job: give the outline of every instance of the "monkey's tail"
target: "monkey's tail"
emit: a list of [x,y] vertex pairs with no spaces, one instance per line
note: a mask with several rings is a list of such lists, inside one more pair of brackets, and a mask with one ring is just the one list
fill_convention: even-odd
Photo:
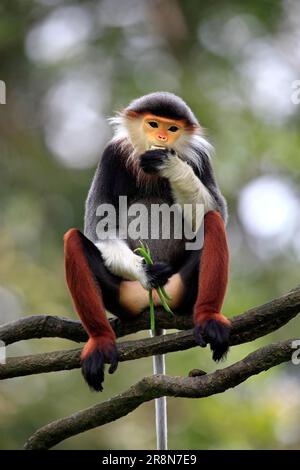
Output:
[[[156,428],[157,450],[168,450],[168,440],[167,417],[167,397],[161,397],[156,399],[155,400],[155,406]],[[159,355],[153,356],[153,370],[154,374],[161,374],[165,375],[166,372],[165,367],[165,357],[164,353]],[[150,336],[160,336],[165,334],[165,329],[158,329],[154,332],[150,331]]]

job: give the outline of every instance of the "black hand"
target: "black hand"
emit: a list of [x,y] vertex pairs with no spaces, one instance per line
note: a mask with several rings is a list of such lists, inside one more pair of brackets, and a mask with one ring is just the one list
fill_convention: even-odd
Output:
[[144,269],[146,273],[148,282],[150,288],[155,288],[160,287],[165,285],[172,274],[172,270],[170,266],[167,264],[162,262],[158,262],[151,265],[144,265]]
[[154,174],[159,172],[159,171],[163,166],[169,157],[168,152],[166,149],[153,149],[155,150],[150,150],[141,155],[140,160],[140,165],[144,172],[150,174]]

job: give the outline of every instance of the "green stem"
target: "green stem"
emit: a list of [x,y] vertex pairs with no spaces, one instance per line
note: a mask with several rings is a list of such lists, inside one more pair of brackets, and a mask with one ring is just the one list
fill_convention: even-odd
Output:
[[171,309],[166,301],[161,289],[161,287],[160,287],[156,289],[162,304],[163,308],[169,313],[173,315],[173,313]]
[[[169,306],[167,302],[173,299],[167,294],[163,286],[156,289],[159,296],[162,305],[165,310],[169,313],[173,315],[173,313]],[[142,245],[133,251],[140,253],[139,254],[144,257],[145,261],[148,265],[153,264],[153,260],[152,259],[149,247],[140,240],[140,245]],[[155,325],[154,306],[152,289],[150,289],[149,292],[150,319],[151,326],[151,330],[154,331]]]
[[155,322],[154,307],[153,298],[152,289],[150,289],[149,292],[149,297],[150,315],[150,327],[153,334],[155,334]]
[[165,291],[164,287],[160,287],[161,291],[163,295],[166,300],[171,301],[172,299],[172,297]]

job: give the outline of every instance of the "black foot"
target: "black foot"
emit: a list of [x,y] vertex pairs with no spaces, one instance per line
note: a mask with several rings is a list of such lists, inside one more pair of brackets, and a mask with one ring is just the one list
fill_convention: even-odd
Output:
[[117,368],[118,364],[118,356],[115,344],[109,351],[103,351],[99,349],[94,350],[87,358],[82,360],[82,373],[84,377],[90,388],[98,392],[103,391],[104,371],[106,362],[111,363],[108,372],[110,374],[114,373]]
[[212,355],[214,361],[219,361],[226,358],[227,353],[229,349],[229,344],[230,328],[222,323],[213,319],[207,321],[203,327],[197,325],[194,330],[194,333],[196,341],[201,347],[205,347],[209,342],[210,347],[213,352],[213,357]]

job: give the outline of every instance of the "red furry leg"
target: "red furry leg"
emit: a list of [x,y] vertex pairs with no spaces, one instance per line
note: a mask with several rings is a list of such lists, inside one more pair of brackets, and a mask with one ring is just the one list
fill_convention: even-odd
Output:
[[229,342],[230,321],[222,315],[221,310],[224,299],[228,281],[228,275],[229,257],[225,227],[224,223],[219,212],[211,211],[205,215],[204,222],[204,246],[202,251],[199,278],[198,296],[194,308],[194,312],[195,334],[197,342],[202,346],[207,345],[202,336],[209,342],[213,351],[213,360],[219,360],[228,352]]
[[71,229],[64,236],[66,280],[73,300],[74,306],[80,318],[85,329],[90,337],[82,352],[82,372],[89,386],[97,391],[101,391],[104,378],[104,363],[108,361],[111,365],[108,373],[113,373],[116,369],[118,364],[117,353],[115,344],[116,336],[106,317],[105,308],[103,303],[101,290],[93,274],[93,265],[102,262],[100,255],[96,247],[79,231],[75,229]]

